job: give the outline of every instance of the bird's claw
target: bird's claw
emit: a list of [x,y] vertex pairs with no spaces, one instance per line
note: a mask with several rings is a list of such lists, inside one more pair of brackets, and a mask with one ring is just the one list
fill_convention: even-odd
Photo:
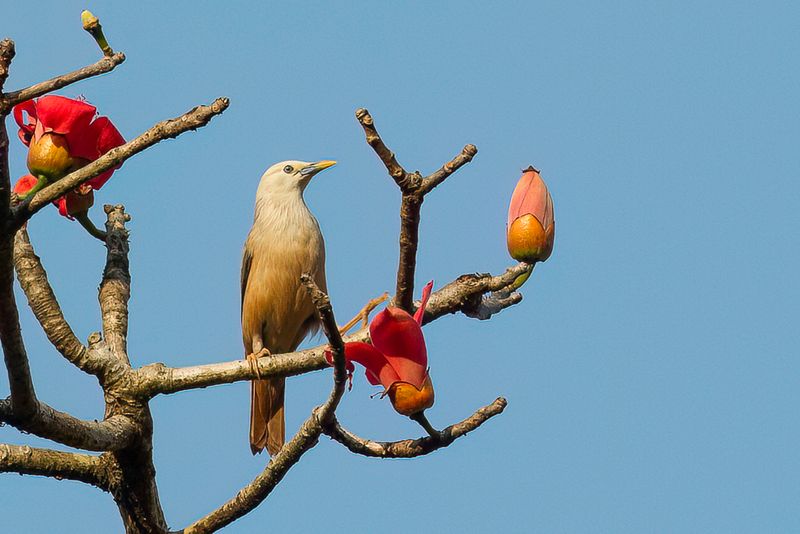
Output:
[[246,356],[246,360],[249,364],[251,369],[255,375],[257,379],[261,380],[261,375],[258,366],[258,361],[260,357],[272,355],[268,349],[263,349],[257,353],[251,353]]

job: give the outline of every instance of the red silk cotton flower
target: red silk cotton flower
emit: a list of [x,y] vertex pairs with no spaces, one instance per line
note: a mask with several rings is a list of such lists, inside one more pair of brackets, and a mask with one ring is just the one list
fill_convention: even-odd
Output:
[[[26,101],[14,107],[13,112],[15,120],[19,126],[19,138],[29,149],[27,161],[29,170],[41,182],[36,189],[60,179],[67,174],[97,159],[110,150],[125,143],[124,138],[107,117],[96,117],[96,108],[84,101],[55,95],[48,95],[35,100]],[[108,170],[86,182],[93,189],[100,189],[118,167]]]
[[421,327],[422,319],[433,285],[432,280],[424,288],[420,307],[413,316],[398,307],[388,307],[375,316],[369,326],[372,345],[361,342],[345,343],[345,356],[349,370],[353,369],[352,362],[356,362],[366,367],[366,377],[371,384],[384,386],[384,395],[389,396],[393,406],[398,413],[409,416],[420,412],[432,406],[434,402],[434,393],[427,366],[427,351]]

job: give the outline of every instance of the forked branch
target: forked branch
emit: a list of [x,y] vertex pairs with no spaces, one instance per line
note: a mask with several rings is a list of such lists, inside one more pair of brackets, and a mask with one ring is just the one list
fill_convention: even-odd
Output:
[[431,191],[462,166],[471,161],[477,153],[477,148],[470,144],[465,146],[461,153],[434,173],[424,178],[417,172],[409,173],[398,163],[394,154],[386,145],[377,131],[372,117],[366,109],[361,108],[356,111],[356,117],[364,130],[367,143],[371,146],[381,160],[400,189],[402,194],[400,210],[401,228],[399,239],[399,261],[397,275],[396,293],[394,299],[395,305],[407,311],[411,311],[413,300],[416,259],[419,237],[420,212],[425,195]]
[[505,398],[498,398],[493,403],[482,408],[466,419],[460,422],[450,426],[439,432],[439,439],[428,437],[391,442],[382,442],[361,438],[343,428],[337,420],[324,427],[323,432],[346,447],[352,452],[365,456],[385,458],[411,458],[425,455],[438,449],[446,447],[459,438],[476,429],[491,418],[503,412],[507,404]]

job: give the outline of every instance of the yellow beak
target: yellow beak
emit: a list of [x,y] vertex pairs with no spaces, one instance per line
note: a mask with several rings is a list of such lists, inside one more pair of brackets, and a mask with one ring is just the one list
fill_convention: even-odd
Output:
[[313,163],[307,166],[301,170],[301,174],[306,175],[313,175],[319,172],[336,164],[338,162],[331,160],[323,160],[318,162]]

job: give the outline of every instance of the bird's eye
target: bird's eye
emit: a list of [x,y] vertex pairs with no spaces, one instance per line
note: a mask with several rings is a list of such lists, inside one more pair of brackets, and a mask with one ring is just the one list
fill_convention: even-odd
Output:
[[290,174],[294,172],[294,168],[290,165],[288,165],[284,167],[283,171],[288,174]]

